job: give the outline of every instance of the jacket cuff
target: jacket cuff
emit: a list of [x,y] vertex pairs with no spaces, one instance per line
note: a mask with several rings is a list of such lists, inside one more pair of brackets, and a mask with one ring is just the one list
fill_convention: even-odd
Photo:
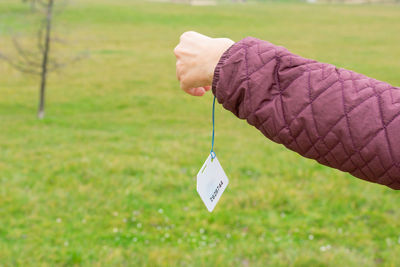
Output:
[[215,96],[216,94],[216,89],[218,82],[220,78],[220,72],[221,68],[229,57],[230,57],[230,52],[231,48],[237,43],[235,43],[227,49],[223,54],[220,59],[216,67],[215,67],[213,79],[212,86],[212,91]]

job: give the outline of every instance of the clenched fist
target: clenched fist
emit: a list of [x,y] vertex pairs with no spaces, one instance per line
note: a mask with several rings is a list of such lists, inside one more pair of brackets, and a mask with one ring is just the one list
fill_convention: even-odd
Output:
[[176,66],[176,73],[182,89],[188,93],[195,96],[202,96],[207,91],[211,89],[212,79],[213,81],[214,70],[221,56],[234,42],[227,38],[212,38],[193,31],[182,33],[179,44],[175,47],[174,52],[177,59]]

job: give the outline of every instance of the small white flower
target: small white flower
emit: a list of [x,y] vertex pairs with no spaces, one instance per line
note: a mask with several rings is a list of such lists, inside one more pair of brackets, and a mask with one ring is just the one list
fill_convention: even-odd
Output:
[[141,222],[140,224],[139,222],[137,225],[137,228],[141,228],[142,226]]
[[124,218],[123,221],[125,223],[127,223],[127,218]]
[[61,223],[62,221],[62,219],[61,218],[57,218],[56,221],[57,223]]
[[286,215],[283,211],[280,215],[283,219]]
[[166,239],[170,237],[169,233],[165,233],[164,237],[166,238]]
[[330,249],[331,249],[331,245],[327,244],[329,245],[323,246],[320,247],[320,251],[324,252]]
[[161,215],[163,213],[163,209],[160,208],[158,211]]
[[199,234],[204,234],[205,230],[202,228],[200,228],[199,232],[201,233]]
[[64,246],[69,246],[69,242],[67,241],[65,241],[64,244]]
[[134,237],[133,240],[133,242],[137,242],[137,237]]
[[311,233],[308,237],[309,240],[313,240],[314,238],[314,237]]
[[82,223],[85,224],[86,224],[86,219],[82,219]]
[[116,233],[118,232],[118,228],[114,227],[116,228],[113,228],[113,232]]
[[227,233],[229,234],[226,234],[226,238],[229,238],[227,239],[231,238],[231,234]]
[[114,216],[118,216],[118,212],[114,211],[113,214]]

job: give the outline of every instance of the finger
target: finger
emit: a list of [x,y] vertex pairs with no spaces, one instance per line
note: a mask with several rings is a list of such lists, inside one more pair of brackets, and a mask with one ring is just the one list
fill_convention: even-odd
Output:
[[[176,74],[178,81],[181,81],[181,86],[182,89],[188,88],[192,87],[186,82],[187,80],[185,75],[187,71],[184,65],[181,60],[177,60],[176,65]],[[182,82],[184,79],[185,81],[185,83]],[[185,84],[185,88],[184,86]]]
[[205,91],[209,91],[212,87],[213,86],[205,86],[203,87]]
[[176,58],[179,59],[180,57],[180,45],[178,44],[174,49],[173,51]]
[[200,88],[195,88],[194,96],[203,96],[206,92],[204,88],[202,87],[198,87]]
[[187,94],[188,93],[194,96],[203,96],[205,93],[206,92],[203,87],[198,87],[196,88],[189,88],[191,89],[187,90]]
[[179,82],[181,80],[180,76],[180,72],[179,63],[178,65],[179,61],[177,61],[176,64],[176,76]]
[[191,94],[190,91],[191,90],[193,85],[189,83],[187,79],[181,72],[180,75],[180,85],[181,89],[190,94]]

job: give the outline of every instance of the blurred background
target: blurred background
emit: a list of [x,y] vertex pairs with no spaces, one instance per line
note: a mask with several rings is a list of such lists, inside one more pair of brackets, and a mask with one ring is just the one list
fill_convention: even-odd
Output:
[[[400,82],[400,7],[397,0],[299,1],[204,1],[54,0],[31,1],[1,0],[0,5],[0,266],[339,266],[400,266],[400,199],[398,193],[382,186],[362,181],[304,158],[266,139],[255,129],[218,105],[216,106],[216,152],[231,182],[213,213],[209,213],[196,192],[196,175],[210,151],[212,93],[198,99],[182,92],[176,79],[174,49],[183,31],[194,30],[213,37],[228,37],[237,41],[249,35],[284,46],[294,53],[356,71],[398,86]],[[43,102],[42,113],[38,112],[41,94]]]

